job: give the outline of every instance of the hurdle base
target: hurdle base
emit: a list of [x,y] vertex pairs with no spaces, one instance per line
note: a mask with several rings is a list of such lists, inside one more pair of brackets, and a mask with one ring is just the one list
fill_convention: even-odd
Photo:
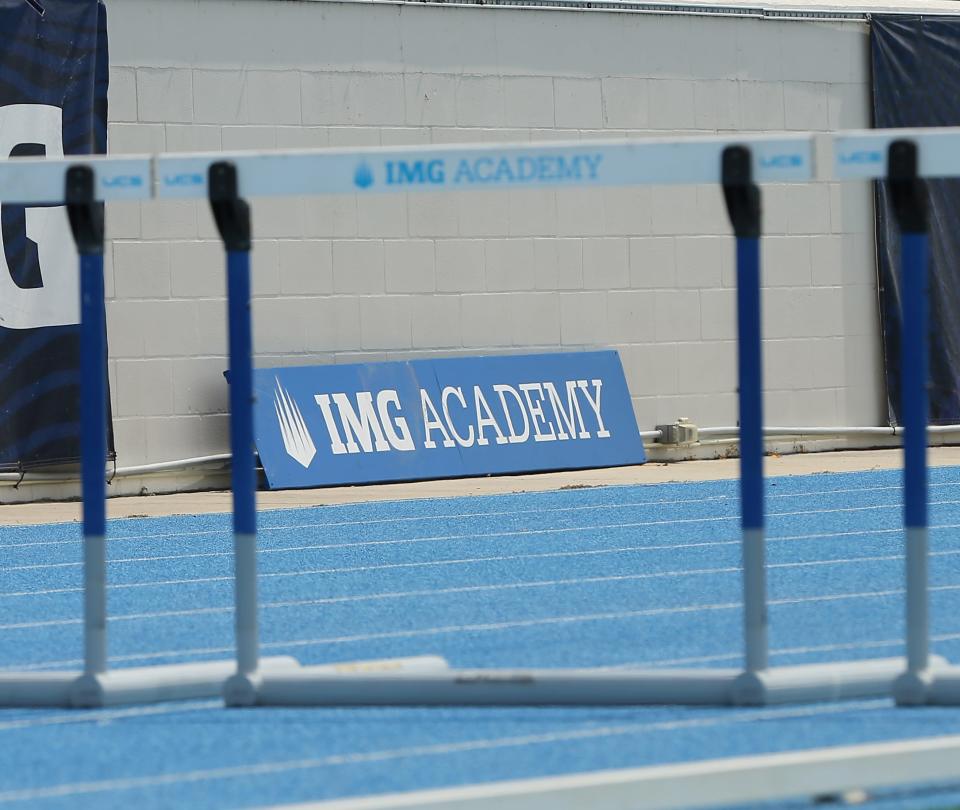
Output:
[[[736,669],[635,670],[537,670],[333,671],[329,668],[302,668],[296,671],[263,673],[234,685],[237,691],[225,695],[230,706],[449,706],[627,705],[756,706],[836,701],[892,695],[895,681],[906,669],[903,657],[863,661],[783,667],[752,673]],[[937,658],[935,666],[946,663]]]
[[[237,670],[234,660],[117,669],[98,675],[88,675],[78,672],[0,672],[0,708],[93,708],[217,697],[221,694],[224,682]],[[277,674],[296,670],[300,666],[295,658],[284,656],[264,658],[261,663],[263,671]]]
[[923,672],[906,674],[898,681],[895,696],[898,705],[908,707],[931,706],[960,706],[960,667],[932,667]]
[[299,667],[294,670],[280,671],[262,666],[256,673],[244,674],[234,671],[223,685],[223,697],[227,707],[246,707],[256,705],[310,705],[297,702],[280,702],[264,704],[259,699],[267,685],[275,682],[310,683],[330,677],[347,680],[379,674],[422,676],[435,673],[445,673],[450,671],[448,662],[440,656],[426,655],[391,659],[378,659]]

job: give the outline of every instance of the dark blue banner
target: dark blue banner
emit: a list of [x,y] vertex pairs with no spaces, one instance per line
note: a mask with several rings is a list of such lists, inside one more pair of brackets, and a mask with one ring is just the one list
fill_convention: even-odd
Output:
[[[76,461],[79,457],[79,294],[77,257],[63,206],[20,206],[0,205],[0,419],[0,468],[15,469]],[[0,0],[0,159],[21,156],[39,157],[106,152],[108,62],[105,8],[95,0]]]
[[614,351],[568,354],[480,357],[353,365],[259,369],[255,371],[255,427],[257,448],[271,488],[292,488],[643,464],[645,457],[618,353]]
[[[960,18],[904,15],[874,15],[872,22],[873,110],[875,127],[960,126]],[[929,279],[930,301],[930,419],[933,424],[960,423],[960,228],[960,180],[929,180],[931,265]],[[902,414],[900,404],[901,379],[900,350],[901,322],[901,290],[898,276],[900,239],[886,183],[876,184],[878,272],[888,403],[891,424],[899,424]]]

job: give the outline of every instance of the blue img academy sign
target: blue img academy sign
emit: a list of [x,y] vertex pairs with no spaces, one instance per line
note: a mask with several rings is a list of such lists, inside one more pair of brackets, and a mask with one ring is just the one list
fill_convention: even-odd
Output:
[[355,365],[259,369],[255,371],[255,427],[257,448],[271,488],[301,488],[327,485],[440,478],[551,470],[617,466],[644,463],[645,457],[618,353],[614,351],[584,353],[463,358]]

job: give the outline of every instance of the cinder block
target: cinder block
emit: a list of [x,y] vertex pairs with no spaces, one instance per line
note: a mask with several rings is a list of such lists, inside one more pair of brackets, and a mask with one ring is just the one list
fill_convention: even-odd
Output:
[[397,194],[377,194],[372,196],[359,195],[357,199],[358,227],[360,237],[404,237],[408,235],[407,209],[407,199],[405,195]]
[[477,239],[471,240],[451,239],[436,242],[436,283],[438,292],[479,292],[484,290],[486,282],[484,241]]
[[[405,6],[398,13],[403,60],[411,71],[426,71],[475,74],[488,69],[494,54],[498,53],[499,31],[503,26],[494,26],[493,20],[483,16],[484,9],[464,10],[464,15],[433,14],[429,7]],[[471,35],[464,36],[465,31]]]
[[281,126],[276,128],[276,144],[279,149],[310,149],[323,148],[329,146],[329,131],[327,127],[313,126]]
[[262,150],[271,150],[277,147],[277,129],[271,126],[261,125],[240,125],[238,126],[223,126],[221,132],[221,139],[224,150],[233,151]]
[[332,244],[333,276],[335,293],[342,294],[378,295],[385,291],[384,263],[384,252],[382,240],[335,240]]
[[694,235],[698,233],[692,213],[696,211],[697,201],[697,188],[693,186],[662,186],[653,191],[656,202],[651,213],[651,233],[659,235],[684,234]]
[[417,127],[430,125],[451,126],[456,125],[456,77],[446,74],[405,74],[403,81],[406,105],[406,123]]
[[229,418],[225,413],[216,415],[155,417],[144,420],[147,456],[151,462],[155,462],[217,454],[227,451],[229,447]]
[[771,25],[765,20],[739,20],[732,21],[733,29],[731,33],[737,47],[737,64],[735,76],[741,80],[750,81],[760,80],[778,82],[784,77],[784,61],[795,61],[798,55],[794,48],[784,53],[782,33],[786,25]]
[[343,127],[329,127],[328,134],[331,147],[364,147],[381,145],[380,140],[380,129],[372,126],[345,126]]
[[115,274],[115,290],[118,297],[128,299],[170,298],[171,290],[170,248],[167,244],[152,242],[116,242],[113,246]]
[[458,209],[455,198],[448,193],[427,192],[407,196],[408,229],[410,237],[432,237],[457,236],[459,232]]
[[619,78],[611,77],[601,79],[604,126],[612,128],[645,129],[650,127],[649,93],[648,80],[640,78]]
[[[844,257],[844,246],[847,241],[853,242],[858,240],[845,240],[842,236],[830,235],[809,237],[811,261],[811,283],[815,286],[826,286],[835,287],[843,284],[847,268],[847,263]],[[859,272],[859,267],[854,266],[850,268],[855,273]],[[858,264],[854,259],[853,264]]]
[[361,347],[366,350],[387,349],[385,350],[408,349],[412,347],[412,311],[411,296],[377,296],[362,298],[360,304],[361,338]]
[[577,237],[594,236],[603,236],[607,233],[604,218],[604,194],[602,189],[570,189],[562,188],[557,190],[558,236],[573,236]]
[[[645,397],[677,393],[677,348],[678,344],[668,343],[647,343],[618,347],[629,389],[633,397]],[[639,423],[642,429],[655,424],[652,417]]]
[[695,116],[694,125],[696,129],[716,132],[735,131],[741,128],[742,115],[740,94],[738,82],[731,80],[723,80],[717,81],[701,80],[694,83],[694,106]]
[[381,127],[380,132],[380,140],[382,146],[398,146],[423,145],[431,143],[431,131],[429,127]]
[[595,79],[574,79],[558,78],[554,80],[555,102],[555,119],[557,127],[586,128],[601,129],[604,125],[601,86],[600,80]]
[[191,122],[193,118],[192,72],[188,69],[162,68],[164,69],[140,68],[136,70],[137,86],[138,120],[142,122],[160,122],[164,123],[183,122]]
[[328,294],[333,292],[332,249],[330,240],[287,240],[278,242],[279,258],[280,292],[285,295],[307,295]]
[[226,298],[226,277],[224,248],[218,241],[203,241],[175,242],[169,243],[170,257],[170,271],[172,279],[172,296],[178,298]]
[[[696,186],[696,210],[692,219],[695,233],[699,235],[721,235],[725,237],[732,237],[732,229],[724,201],[721,186]],[[728,252],[732,252],[734,248],[732,239],[729,239]]]
[[280,294],[279,244],[276,240],[264,239],[254,239],[251,257],[251,276],[252,294],[257,297],[274,296]]
[[112,421],[115,447],[117,454],[118,466],[132,466],[147,463],[145,420],[139,417],[121,418],[115,415]]
[[275,353],[280,354],[299,353],[305,351],[307,346],[306,333],[306,324],[310,314],[309,300],[300,298],[254,298],[252,312],[254,333],[253,338],[257,353]]
[[813,370],[815,362],[813,352],[818,341],[799,338],[765,340],[763,346],[763,386],[765,390],[779,389],[790,390],[810,389],[813,385]]
[[163,124],[146,124],[110,123],[108,127],[108,152],[113,155],[136,154],[136,155],[153,154],[165,151],[165,130]]
[[609,344],[607,320],[607,293],[602,291],[590,292],[580,292],[560,293],[561,321],[561,343],[566,346],[592,346],[601,347]]
[[844,338],[830,338],[822,340],[809,341],[808,350],[805,362],[810,369],[811,377],[811,385],[816,388],[842,388],[846,386],[848,379]]
[[456,202],[458,213],[458,233],[463,236],[503,236],[509,233],[509,208],[502,193],[484,191],[459,193],[450,202]]
[[505,116],[501,78],[494,76],[458,76],[457,80],[456,95],[456,122],[459,127],[499,127],[505,125]]
[[301,74],[302,114],[302,123],[306,125],[331,125],[351,123],[354,119],[350,110],[346,109],[349,96],[349,74],[344,73],[323,72],[319,73],[305,72]]
[[168,415],[173,413],[173,387],[172,364],[169,359],[155,359],[151,360],[118,360],[116,366],[117,416],[145,416]]
[[463,346],[469,348],[483,348],[513,345],[512,324],[503,316],[510,309],[510,294],[491,294],[461,296],[462,334]]
[[136,122],[138,118],[136,75],[134,68],[111,67],[109,75],[108,105],[110,122]]
[[582,249],[582,241],[578,239],[534,239],[535,278],[537,290],[574,290],[583,288]]
[[491,292],[518,290],[535,290],[535,272],[534,245],[532,239],[492,239],[485,242],[485,263],[486,289]]
[[782,84],[773,82],[745,81],[740,83],[740,99],[743,127],[747,130],[765,131],[772,130],[784,130],[785,124],[783,89]]
[[[762,226],[765,234],[787,233],[789,228],[788,222],[791,202],[789,195],[792,184],[764,184],[761,190],[763,209],[763,219]],[[726,234],[730,232],[730,227],[728,223]]]
[[111,355],[117,358],[140,358],[185,356],[198,353],[198,339],[197,310],[193,302],[177,301],[135,301],[120,299],[111,302],[107,309],[109,346]]
[[332,73],[303,73],[301,86],[302,98],[302,123],[307,124],[321,124],[373,126],[377,125],[400,126],[406,124],[403,78],[399,74],[361,73],[336,74]]
[[222,148],[221,133],[220,127],[213,125],[183,124],[167,124],[165,136],[166,140],[166,152],[191,152],[218,151]]
[[607,303],[608,321],[607,339],[612,342],[629,343],[644,343],[653,342],[655,338],[654,292],[649,291],[616,290],[608,293]]
[[197,207],[201,204],[193,200],[155,200],[141,206],[141,232],[144,239],[185,239],[196,238],[198,234]]
[[654,295],[655,321],[655,334],[657,342],[686,341],[696,341],[701,339],[700,326],[700,296],[697,290],[655,290]]
[[678,358],[678,393],[683,394],[694,394],[736,392],[737,386],[736,342],[730,341],[722,342],[713,341],[709,342],[682,343],[677,346]]
[[833,183],[816,185],[826,185],[829,189],[831,230],[835,233],[860,234],[867,240],[873,241],[874,220],[873,209],[873,189],[870,183]]
[[[226,305],[225,301],[221,299],[195,300],[198,325],[197,354],[208,356],[227,356],[227,328]],[[254,346],[255,355],[257,350]]]
[[[846,385],[848,389],[861,388],[873,392],[872,403],[884,401],[883,372],[883,360],[881,346],[874,335],[849,335],[844,337],[844,348],[846,372]],[[853,422],[853,424],[877,424],[877,420]],[[887,402],[883,402],[884,408]]]
[[676,283],[678,287],[718,288],[722,285],[723,266],[730,263],[728,245],[729,240],[722,237],[704,236],[706,237],[679,237],[675,240],[676,260]]
[[820,83],[802,83],[786,82],[783,86],[785,114],[785,125],[788,130],[808,131],[829,129],[828,90],[829,85]]
[[674,287],[676,282],[676,256],[675,239],[671,237],[646,237],[629,240],[630,285],[635,288],[661,288],[668,289]]
[[307,351],[314,352],[358,351],[361,346],[360,311],[360,298],[352,296],[336,296],[332,297],[310,299],[306,305],[306,331]]
[[228,396],[228,385],[223,373],[228,367],[228,360],[224,357],[192,357],[172,361],[173,371],[173,407],[176,414],[191,415],[224,413],[229,411]]
[[297,238],[305,235],[304,214],[304,207],[297,197],[258,197],[250,201],[253,234],[255,238]]
[[413,348],[425,349],[454,348],[462,346],[461,319],[461,298],[456,295],[438,295],[436,296],[416,296],[411,298],[412,342]]
[[[824,319],[823,328],[816,334],[827,335],[880,335],[879,308],[875,284],[848,284],[841,291],[831,288],[816,288],[810,292],[820,301],[829,300],[833,306],[842,305],[840,315],[833,314],[834,321]],[[834,320],[840,320],[839,327]]]
[[560,302],[558,294],[553,292],[515,293],[509,297],[511,326],[514,345],[521,348],[548,347],[560,346],[561,340]]
[[828,125],[831,130],[869,128],[871,124],[871,115],[870,86],[866,83],[855,83],[851,84],[837,83],[827,84]]
[[503,77],[502,82],[503,101],[506,125],[514,127],[551,127],[555,124],[553,81],[548,77]]
[[831,204],[829,187],[822,183],[812,183],[810,184],[794,184],[788,187],[787,195],[788,203],[788,222],[790,234],[804,234],[821,235],[831,232]]
[[241,105],[244,75],[242,71],[225,70],[194,69],[193,74],[194,119],[197,123],[232,124],[241,122]]
[[556,194],[553,189],[545,190],[536,189],[507,193],[506,200],[509,208],[508,223],[508,233],[512,236],[525,236],[552,235],[556,233],[558,220]]
[[762,259],[761,279],[764,286],[809,286],[812,281],[810,238],[804,237],[767,236],[761,243]]
[[350,195],[330,195],[306,197],[301,202],[303,217],[304,237],[339,237],[343,238],[356,237],[358,233],[357,195]]
[[[110,240],[123,239],[138,239],[141,235],[141,203],[134,201],[112,201],[106,203],[105,216],[106,238]],[[152,201],[145,204],[151,205]]]
[[600,289],[604,290],[623,289],[629,287],[628,242],[627,238],[585,238],[582,244],[583,276],[583,285],[585,289]]
[[663,130],[687,130],[695,128],[696,124],[694,89],[695,83],[691,81],[668,79],[652,79],[648,84],[649,102],[649,125],[652,129]]
[[301,74],[295,70],[244,70],[239,116],[241,122],[250,124],[295,125],[301,124]]
[[603,201],[605,228],[607,235],[634,236],[644,235],[650,233],[655,192],[650,187],[638,186],[639,187],[607,188],[603,190]]
[[384,242],[386,289],[387,293],[432,293],[436,287],[435,243],[429,240],[405,240]]
[[700,290],[701,338],[706,341],[714,341],[735,340],[737,336],[737,324],[736,291],[732,289]]

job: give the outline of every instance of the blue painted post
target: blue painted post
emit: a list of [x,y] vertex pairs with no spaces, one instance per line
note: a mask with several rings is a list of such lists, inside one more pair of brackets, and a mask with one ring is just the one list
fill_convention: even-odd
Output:
[[891,143],[888,154],[888,178],[895,217],[901,231],[901,271],[900,280],[902,311],[901,357],[901,404],[904,433],[904,514],[906,553],[906,573],[907,673],[898,688],[898,699],[907,703],[923,702],[925,690],[925,673],[929,665],[928,530],[927,503],[927,433],[929,406],[928,386],[928,284],[929,250],[926,189],[918,174],[918,156],[916,144],[902,139]]
[[751,673],[764,670],[768,667],[768,628],[764,536],[762,373],[760,272],[761,205],[759,188],[752,182],[752,157],[747,147],[733,146],[724,150],[722,164],[722,182],[727,209],[736,237],[740,468],[741,517],[743,538],[745,657],[745,669]]
[[81,375],[80,410],[81,432],[81,487],[83,503],[84,566],[84,675],[99,675],[107,670],[106,605],[106,564],[105,469],[107,450],[107,370],[103,267],[104,234],[102,205],[94,200],[95,175],[89,166],[74,166],[67,170],[65,182],[65,200],[72,233],[79,253],[81,310],[80,371]]
[[211,164],[208,178],[210,200],[217,226],[227,251],[229,354],[229,388],[232,465],[233,517],[235,561],[235,617],[238,675],[242,677],[255,675],[259,664],[256,551],[256,477],[253,420],[253,376],[250,267],[251,231],[249,206],[239,197],[236,167],[227,161]]

